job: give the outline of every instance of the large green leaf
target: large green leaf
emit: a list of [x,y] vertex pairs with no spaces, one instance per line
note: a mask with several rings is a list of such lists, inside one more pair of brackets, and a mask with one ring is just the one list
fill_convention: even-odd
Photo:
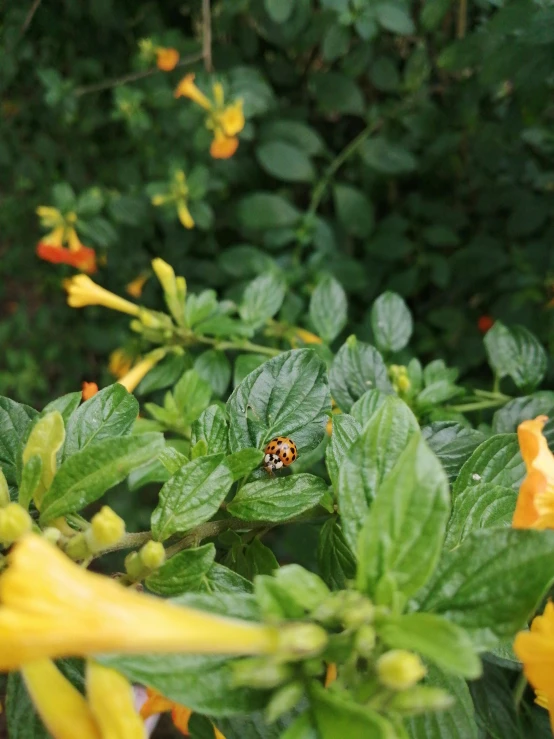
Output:
[[336,490],[338,483],[338,478],[340,466],[346,455],[354,443],[361,433],[361,426],[353,417],[347,414],[337,414],[333,416],[332,425],[332,433],[330,441],[327,446],[325,457],[327,469],[333,486]]
[[276,178],[288,182],[311,182],[315,177],[315,170],[310,159],[304,151],[293,144],[284,141],[275,140],[260,144],[256,150],[256,157],[260,165],[267,173]]
[[431,575],[439,558],[443,542],[450,508],[448,480],[438,460],[418,433],[414,434],[392,469],[382,482],[359,535],[358,546],[358,587],[372,596],[376,595],[379,584],[384,577],[394,582],[395,589],[408,598],[420,589]]
[[464,464],[475,450],[486,438],[481,432],[450,421],[436,422],[422,428],[423,437],[440,461],[451,483],[455,480]]
[[444,554],[430,584],[422,595],[420,609],[440,614],[469,631],[475,647],[483,650],[493,647],[501,641],[513,637],[527,622],[554,579],[552,564],[554,553],[554,532],[501,529],[492,528],[471,532],[457,548]]
[[504,407],[495,412],[493,419],[493,431],[497,434],[516,432],[519,424],[525,420],[531,419],[543,414],[550,415],[554,407],[554,391],[539,391],[531,395],[513,399],[507,403]]
[[165,483],[159,494],[159,503],[152,515],[152,531],[156,540],[163,541],[176,532],[185,532],[210,519],[218,509],[231,487],[233,480],[231,472],[225,464],[223,453],[198,458],[186,464]]
[[21,453],[34,419],[38,416],[38,412],[28,406],[17,403],[5,397],[0,397],[0,465],[9,484],[16,484],[21,471]]
[[506,487],[519,488],[525,473],[525,466],[519,451],[519,446],[516,434],[503,434],[490,437],[478,446],[469,459],[464,463],[453,487],[453,493],[457,494],[467,487],[487,483]]
[[457,546],[474,530],[485,528],[510,526],[515,508],[518,493],[513,489],[486,483],[467,487],[453,496],[452,513],[448,524],[445,544],[449,550]]
[[330,343],[335,339],[345,326],[347,319],[347,301],[345,292],[341,284],[334,277],[328,276],[319,282],[311,297],[309,310],[310,318],[316,332],[325,342]]
[[392,469],[411,438],[420,429],[413,414],[405,403],[395,396],[388,396],[385,402],[373,416],[341,462],[338,483],[336,490],[344,535],[352,551],[357,551],[358,534],[365,520],[367,512],[377,493],[378,488],[385,477]]
[[138,415],[139,409],[138,401],[121,385],[117,383],[100,391],[90,399],[84,403],[72,414],[67,423],[65,444],[63,449],[62,458],[66,459],[91,443],[95,443],[105,439],[123,436],[129,433]]
[[216,553],[214,545],[210,543],[194,549],[186,549],[176,554],[165,562],[157,571],[147,577],[145,582],[148,589],[155,593],[166,596],[175,596],[186,592],[198,590],[204,576],[210,569],[214,562]]
[[321,478],[308,474],[303,473],[283,478],[272,478],[260,479],[243,486],[232,501],[227,507],[228,512],[241,519],[245,520],[281,522],[294,517],[318,505],[327,491],[327,486]]
[[333,517],[326,522],[320,532],[317,553],[319,570],[323,579],[331,589],[338,590],[346,588],[347,582],[353,580],[356,570],[355,558],[348,546],[337,520]]
[[485,669],[482,679],[470,682],[469,687],[475,708],[478,723],[483,727],[490,739],[523,739],[528,736],[538,739],[535,733],[525,734],[520,719],[506,671],[495,665],[485,662]]
[[350,410],[350,414],[363,428],[372,417],[386,401],[388,395],[380,390],[374,389],[366,392],[353,404]]
[[104,439],[90,444],[64,461],[58,470],[50,487],[43,499],[41,510],[41,521],[46,522],[68,513],[78,511],[99,498],[108,490],[124,479],[135,468],[155,458],[165,446],[164,435],[157,433],[147,433],[136,436]]
[[313,350],[302,349],[286,352],[266,362],[249,374],[233,392],[227,404],[230,421],[229,439],[232,452],[248,446],[261,448],[272,438],[282,435],[291,437],[296,444],[299,454],[312,450],[321,442],[330,409],[330,402],[325,365]]
[[8,676],[6,698],[6,719],[9,739],[49,739],[50,735],[36,712],[21,675],[17,672],[13,672]]
[[525,389],[534,389],[541,381],[545,374],[547,366],[547,356],[543,347],[532,333],[522,326],[507,327],[498,320],[487,333],[484,340],[490,364],[500,378],[510,376],[518,388]]
[[340,349],[334,359],[329,372],[329,379],[332,397],[343,412],[349,412],[354,402],[371,389],[377,389],[387,393],[392,393],[392,387],[389,380],[386,366],[379,352],[373,347],[357,340],[355,336],[351,336]]
[[370,316],[372,329],[376,344],[381,351],[392,352],[400,351],[408,344],[413,330],[413,323],[411,314],[404,300],[397,294],[389,291],[384,293],[377,298],[372,307]]
[[44,415],[52,411],[58,411],[61,415],[66,426],[70,417],[80,404],[82,399],[82,392],[76,391],[62,396],[49,403],[44,407],[41,415]]

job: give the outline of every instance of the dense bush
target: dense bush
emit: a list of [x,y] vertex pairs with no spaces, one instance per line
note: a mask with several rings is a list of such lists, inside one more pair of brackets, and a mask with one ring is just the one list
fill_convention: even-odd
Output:
[[[68,391],[84,379],[100,379],[107,354],[122,342],[121,324],[93,314],[77,317],[66,312],[58,282],[71,269],[38,262],[32,251],[42,235],[34,208],[47,204],[78,212],[77,231],[83,243],[98,250],[101,282],[118,291],[148,268],[150,257],[162,256],[187,277],[190,289],[216,288],[231,300],[239,299],[246,281],[258,273],[279,272],[291,287],[280,317],[294,324],[304,315],[309,294],[322,274],[333,273],[350,298],[349,331],[370,339],[367,306],[382,290],[391,289],[407,298],[416,318],[415,348],[425,357],[442,356],[466,373],[478,373],[484,359],[477,323],[482,315],[528,326],[549,343],[552,320],[545,308],[550,289],[552,179],[550,122],[551,8],[516,0],[501,8],[484,0],[471,4],[429,0],[424,5],[364,0],[259,0],[213,3],[211,18],[211,59],[200,60],[205,26],[200,2],[152,5],[107,1],[8,7],[3,23],[1,144],[2,220],[1,298],[3,307],[1,389],[27,401],[45,402],[47,387]],[[205,128],[205,110],[173,93],[180,79],[191,70],[208,96],[216,79],[223,83],[227,101],[243,98],[246,121],[235,156],[215,161],[208,152],[213,133]],[[154,207],[149,200],[169,186],[179,168],[191,178],[190,207],[196,226],[188,231],[178,222],[176,207]],[[156,47],[177,48],[182,65],[168,73],[155,68]]]

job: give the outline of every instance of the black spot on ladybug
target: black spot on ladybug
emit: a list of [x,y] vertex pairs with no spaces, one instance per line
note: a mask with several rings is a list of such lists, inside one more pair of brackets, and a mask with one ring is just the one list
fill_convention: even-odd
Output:
[[282,441],[280,438],[277,442],[277,446],[281,446],[283,442]]

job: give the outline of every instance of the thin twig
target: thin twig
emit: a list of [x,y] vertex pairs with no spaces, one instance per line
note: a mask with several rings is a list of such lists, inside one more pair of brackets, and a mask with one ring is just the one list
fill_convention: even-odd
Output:
[[211,21],[211,13],[210,0],[202,0],[202,17],[203,39],[203,56],[205,68],[208,73],[213,72],[212,55],[212,44]]
[[42,0],[34,0],[34,1],[26,16],[24,21],[20,30],[19,37],[23,36],[29,27],[31,23],[36,12],[41,4]]
[[141,546],[152,539],[152,535],[149,531],[147,532],[127,533],[118,543],[113,546],[96,553],[93,558],[95,559],[109,553],[124,549],[129,549]]
[[[155,67],[147,70],[129,74],[117,78],[113,78],[102,82],[76,88],[74,92],[75,96],[80,96],[91,93],[98,92],[109,89],[131,82],[146,78],[162,71]],[[204,58],[204,53],[199,52],[183,58],[176,66],[176,68],[189,65]]]
[[467,21],[467,0],[459,0],[457,23],[456,35],[458,39],[462,39],[466,37]]

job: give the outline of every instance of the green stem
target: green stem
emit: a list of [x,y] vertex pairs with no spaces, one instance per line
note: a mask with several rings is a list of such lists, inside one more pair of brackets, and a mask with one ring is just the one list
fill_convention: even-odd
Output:
[[265,521],[249,522],[234,518],[220,520],[207,522],[198,526],[179,541],[166,550],[167,559],[183,550],[198,545],[203,539],[215,537],[227,530],[239,530],[244,529],[248,531],[253,531],[274,526],[274,523]]
[[153,538],[151,532],[139,532],[137,533],[128,533],[116,544],[95,554],[93,558],[97,558],[105,554],[124,549],[138,548]]
[[524,693],[527,686],[527,680],[523,672],[522,672],[519,677],[515,686],[513,696],[516,709],[518,709],[522,699]]
[[496,400],[485,400],[473,403],[446,406],[447,410],[458,412],[466,412],[480,410],[497,407],[505,404],[505,399],[498,399]]
[[504,394],[497,391],[489,391],[476,389],[472,392],[479,398],[485,398],[490,399],[503,400],[507,402],[512,399],[512,397]]
[[188,329],[176,331],[177,336],[188,346],[192,344],[197,343],[208,345],[222,351],[227,350],[245,351],[263,354],[272,357],[277,356],[281,354],[281,350],[263,345],[256,344],[246,340],[236,341],[223,341],[216,338],[196,335]]

